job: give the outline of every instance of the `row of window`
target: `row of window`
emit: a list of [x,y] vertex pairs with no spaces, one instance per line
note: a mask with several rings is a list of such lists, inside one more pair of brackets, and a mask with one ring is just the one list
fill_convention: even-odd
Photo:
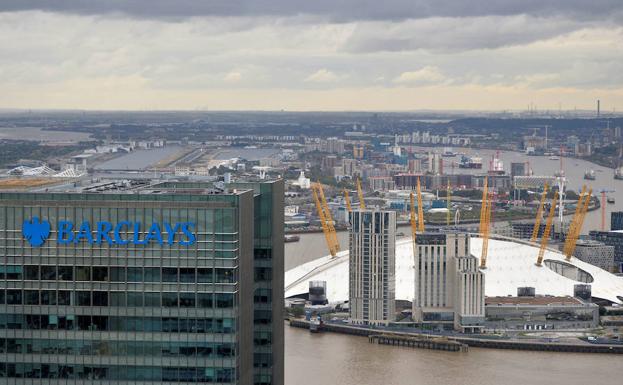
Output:
[[231,343],[182,342],[136,341],[112,341],[90,340],[79,340],[29,339],[0,339],[0,353],[29,354],[45,354],[115,356],[134,356],[169,357],[175,356],[194,357],[228,358],[235,356],[235,345]]
[[99,366],[42,364],[36,363],[32,364],[22,363],[13,364],[9,363],[0,363],[0,378],[28,378],[61,379],[103,380],[120,381],[159,381],[172,382],[229,383],[235,380],[235,372],[233,368],[205,368],[183,367],[160,367],[138,366]]
[[0,279],[14,280],[81,281],[116,282],[123,282],[140,283],[144,282],[197,283],[236,283],[236,268],[193,268],[159,267],[87,266],[21,265],[5,265],[0,267]]
[[0,304],[17,305],[50,305],[73,306],[149,307],[182,308],[216,308],[223,309],[234,307],[235,297],[234,293],[206,293],[184,292],[117,292],[95,291],[39,290],[0,289]]
[[0,314],[0,329],[43,330],[69,330],[92,331],[137,332],[160,332],[183,333],[212,333],[223,334],[234,333],[236,329],[234,319],[230,318],[193,318],[171,317],[131,317],[109,316],[44,315],[34,314]]

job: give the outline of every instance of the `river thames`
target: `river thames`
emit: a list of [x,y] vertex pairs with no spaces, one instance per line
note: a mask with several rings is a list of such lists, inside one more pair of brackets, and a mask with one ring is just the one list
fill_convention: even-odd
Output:
[[[584,384],[605,385],[622,383],[620,371],[623,358],[619,355],[534,352],[470,348],[466,353],[446,352],[369,344],[367,338],[329,333],[312,334],[303,329],[291,328],[285,323],[285,367],[286,385],[312,385],[325,384],[357,385],[368,384],[399,385],[461,384],[468,385]],[[563,164],[569,181],[569,188],[575,190],[585,183],[597,191],[602,188],[617,191],[608,195],[616,198],[615,204],[607,204],[606,229],[609,229],[609,212],[623,209],[623,181],[613,180],[613,170],[580,160],[565,159]],[[285,267],[289,269],[327,254],[323,234],[302,234],[299,242],[286,244]],[[506,170],[510,169],[510,162],[522,162],[529,161],[535,175],[552,175],[559,167],[560,163],[545,157],[528,157],[520,153],[502,152],[499,157],[504,161]],[[582,233],[599,229],[601,225],[601,211],[588,213]],[[587,169],[596,170],[596,181],[585,181],[582,176]],[[347,232],[341,232],[338,236],[343,249],[348,247]],[[486,170],[487,158],[493,151],[481,151]]]

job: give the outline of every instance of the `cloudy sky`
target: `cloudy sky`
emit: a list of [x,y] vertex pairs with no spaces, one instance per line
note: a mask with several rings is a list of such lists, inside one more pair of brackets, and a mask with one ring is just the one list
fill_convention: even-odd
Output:
[[623,0],[313,0],[99,0],[0,0],[0,108],[22,108],[264,110],[317,110],[526,109],[530,103],[540,109],[592,109],[599,98],[604,110],[623,110]]

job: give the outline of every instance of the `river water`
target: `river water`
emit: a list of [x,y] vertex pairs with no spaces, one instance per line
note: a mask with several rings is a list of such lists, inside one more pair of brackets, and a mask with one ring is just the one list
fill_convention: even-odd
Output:
[[[468,353],[444,352],[369,344],[366,338],[329,333],[312,334],[303,329],[291,328],[285,324],[285,367],[286,385],[308,385],[329,384],[352,385],[380,384],[387,385],[438,385],[453,384],[472,385],[583,384],[606,385],[623,383],[620,370],[623,359],[620,355],[531,352],[471,348]],[[616,197],[616,204],[606,204],[606,229],[609,229],[610,211],[623,210],[623,181],[614,180],[612,170],[583,161],[571,159],[563,159],[563,166],[569,181],[569,189],[578,190],[584,182],[593,187],[594,191],[604,188],[617,191],[607,195]],[[285,244],[285,268],[289,269],[327,254],[324,237],[322,233],[302,234],[299,242]],[[500,156],[508,173],[510,162],[522,162],[529,161],[535,175],[552,175],[560,166],[560,162],[543,157],[529,157],[515,152],[502,152]],[[588,213],[583,229],[583,233],[601,228],[601,211]],[[585,170],[593,168],[596,172],[596,181],[585,181],[583,177]],[[337,235],[343,248],[348,246],[347,233],[343,231]],[[480,151],[486,169],[492,151]],[[410,233],[407,227],[403,232]]]

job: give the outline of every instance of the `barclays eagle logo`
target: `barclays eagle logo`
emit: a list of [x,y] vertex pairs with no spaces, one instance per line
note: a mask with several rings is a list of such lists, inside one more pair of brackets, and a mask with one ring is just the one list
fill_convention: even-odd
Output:
[[29,242],[31,246],[36,247],[42,246],[48,237],[49,237],[51,229],[50,225],[48,221],[40,221],[38,217],[33,217],[31,221],[26,220],[23,222],[22,233],[25,239]]

